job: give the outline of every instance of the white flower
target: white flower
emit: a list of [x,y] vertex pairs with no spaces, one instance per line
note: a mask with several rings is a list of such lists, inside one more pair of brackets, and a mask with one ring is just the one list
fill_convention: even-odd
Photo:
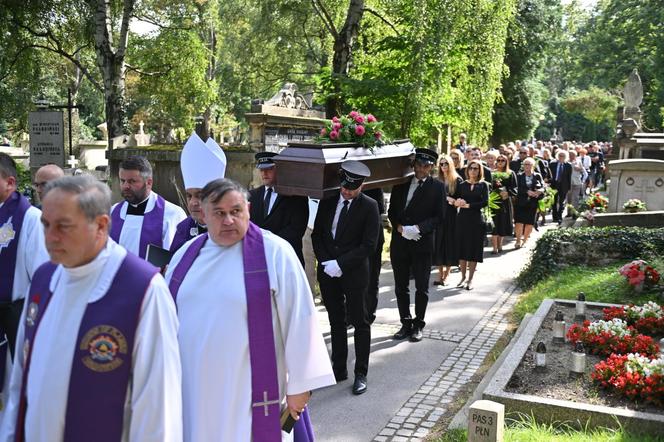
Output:
[[603,332],[607,332],[615,336],[620,337],[628,336],[632,334],[632,331],[627,328],[628,327],[627,323],[623,319],[615,318],[609,321],[599,320],[591,323],[588,328],[591,333],[595,334],[599,334]]

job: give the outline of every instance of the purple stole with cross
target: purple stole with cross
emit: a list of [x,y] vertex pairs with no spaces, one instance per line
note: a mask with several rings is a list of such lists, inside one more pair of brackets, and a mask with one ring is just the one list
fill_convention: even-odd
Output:
[[[158,194],[152,211],[144,213],[141,229],[140,240],[138,254],[139,258],[145,258],[148,244],[153,244],[163,248],[163,240],[162,236],[165,210],[165,199]],[[130,203],[124,201],[116,206],[111,215],[111,228],[110,237],[119,244],[122,229],[125,220],[121,218],[121,213],[122,207]]]
[[[159,269],[127,252],[108,291],[101,299],[88,304],[80,324],[72,365],[66,409],[64,435],[63,440],[68,441],[94,440],[98,442],[118,442],[122,439],[125,401],[132,370],[132,359],[136,330],[144,297],[151,281]],[[50,262],[44,264],[35,272],[29,292],[29,305],[26,312],[25,335],[23,350],[24,366],[15,440],[19,442],[25,439],[25,419],[27,408],[26,388],[35,338],[54,339],[49,334],[37,336],[39,325],[52,297],[49,286],[57,265]]]
[[[250,222],[248,230],[243,240],[243,260],[247,307],[252,390],[252,437],[253,441],[276,442],[281,441],[280,414],[280,403],[275,343],[272,322],[271,294],[262,233],[256,225]],[[175,300],[182,282],[208,238],[208,234],[203,234],[196,238],[187,249],[172,274],[169,288]],[[295,442],[314,441],[313,429],[306,408],[293,428]]]
[[176,231],[173,239],[171,243],[170,251],[174,253],[183,245],[198,234],[194,235],[191,234],[192,229],[196,228],[198,233],[198,224],[190,215],[176,226]]
[[[12,297],[19,238],[25,214],[31,205],[28,200],[17,192],[13,192],[0,208],[0,303],[7,304],[12,303]],[[7,353],[9,344],[7,341],[5,344],[0,346],[0,392],[2,392],[4,385]],[[0,340],[4,340],[7,331],[0,325]]]

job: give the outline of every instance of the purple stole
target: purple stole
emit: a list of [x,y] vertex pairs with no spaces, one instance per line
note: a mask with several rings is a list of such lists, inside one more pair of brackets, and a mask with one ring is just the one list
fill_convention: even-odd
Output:
[[[152,279],[158,271],[155,267],[128,252],[115,276],[110,288],[102,298],[88,305],[81,321],[71,371],[63,440],[68,441],[94,440],[98,442],[120,442],[123,432],[124,406],[132,369],[135,334],[144,297]],[[26,390],[32,351],[40,322],[52,297],[49,285],[57,266],[49,262],[42,265],[35,273],[30,287],[29,304],[26,314],[24,348],[23,346],[24,365],[20,400],[16,430],[16,442],[23,441],[25,437],[25,419],[27,408]],[[41,335],[39,339],[53,339],[48,335]]]
[[[243,254],[244,276],[247,304],[250,360],[252,385],[252,437],[254,441],[281,442],[280,413],[280,406],[275,343],[272,324],[271,294],[262,233],[256,225],[250,222],[248,230],[243,240]],[[182,282],[208,238],[208,234],[203,234],[194,240],[185,252],[172,274],[169,288],[175,300]],[[296,442],[314,441],[313,431],[306,407],[304,412],[296,423],[293,431]]]
[[176,227],[176,231],[172,242],[171,243],[170,252],[174,253],[183,245],[188,241],[198,235],[191,235],[191,230],[198,227],[198,223],[190,216],[184,220],[179,223]]
[[[143,217],[138,254],[139,258],[145,258],[148,244],[153,244],[163,248],[163,240],[162,236],[165,210],[165,199],[158,194],[153,208],[150,212],[146,212]],[[111,228],[110,237],[119,244],[122,228],[125,220],[121,218],[121,213],[122,207],[128,202],[124,201],[115,207],[111,214]]]
[[[12,303],[12,296],[19,239],[25,214],[30,207],[29,201],[17,192],[13,192],[0,208],[0,303]],[[9,344],[0,346],[0,392],[2,392],[4,385],[7,353]],[[7,331],[0,325],[0,339],[4,338]]]

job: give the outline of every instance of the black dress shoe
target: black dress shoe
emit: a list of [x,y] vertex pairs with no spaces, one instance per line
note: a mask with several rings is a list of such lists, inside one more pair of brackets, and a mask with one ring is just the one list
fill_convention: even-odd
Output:
[[359,374],[357,375],[356,375],[354,383],[352,389],[353,394],[358,395],[365,393],[367,390],[367,380],[365,375],[361,375]]
[[422,340],[423,336],[422,333],[421,328],[417,327],[414,327],[410,335],[410,341],[414,342],[418,342]]
[[336,372],[334,373],[336,382],[339,382],[344,381],[348,379],[348,372],[346,371],[342,371],[344,372]]
[[396,332],[392,337],[396,340],[402,340],[410,336],[411,332],[411,327],[410,327],[403,325],[398,332]]

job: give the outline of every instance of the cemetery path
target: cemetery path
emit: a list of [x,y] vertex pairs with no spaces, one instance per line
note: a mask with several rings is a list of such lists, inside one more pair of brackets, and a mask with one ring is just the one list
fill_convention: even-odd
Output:
[[[513,279],[525,263],[535,242],[545,229],[540,228],[540,232],[534,231],[526,247],[515,250],[511,241],[505,243],[503,254],[491,255],[491,246],[485,248],[484,262],[479,264],[474,279],[475,288],[471,291],[454,287],[460,278],[459,272],[452,273],[448,279],[451,285],[443,287],[431,287],[423,340],[419,343],[392,340],[392,336],[400,327],[391,266],[385,261],[381,272],[377,318],[372,327],[372,339],[367,393],[356,397],[352,393],[354,354],[352,328],[349,332],[349,379],[338,384],[315,392],[310,402],[310,412],[317,439],[324,442],[410,441],[423,440],[457,396],[461,387],[471,379],[508,326],[508,314],[518,298]],[[325,308],[321,304],[318,308],[319,318],[329,350],[330,343],[329,324]],[[411,302],[414,298],[414,282],[410,281]],[[438,275],[438,270],[432,270],[431,283]]]

